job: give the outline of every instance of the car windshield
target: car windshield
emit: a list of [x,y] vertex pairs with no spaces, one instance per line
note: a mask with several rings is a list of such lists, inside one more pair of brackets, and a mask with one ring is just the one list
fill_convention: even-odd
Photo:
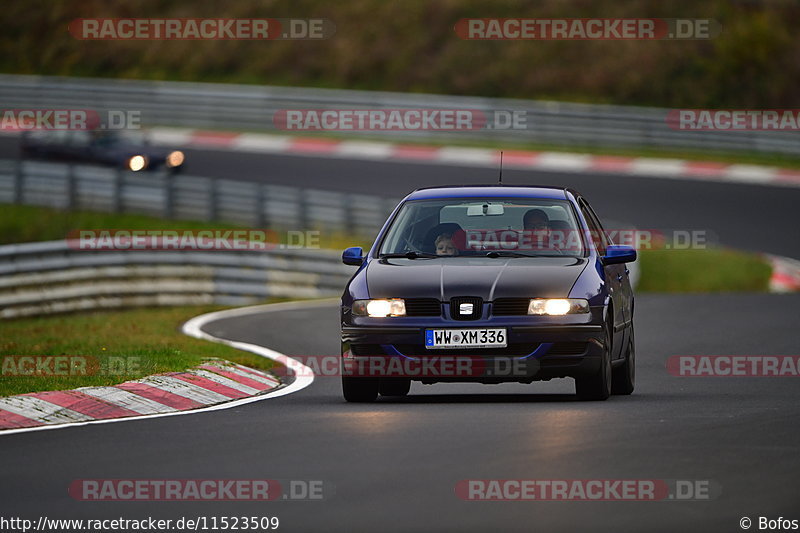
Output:
[[567,201],[535,198],[459,198],[457,199],[421,200],[408,201],[402,207],[388,230],[380,248],[379,256],[437,257],[442,256],[472,257],[477,256],[584,256],[583,238],[576,222],[573,209]]

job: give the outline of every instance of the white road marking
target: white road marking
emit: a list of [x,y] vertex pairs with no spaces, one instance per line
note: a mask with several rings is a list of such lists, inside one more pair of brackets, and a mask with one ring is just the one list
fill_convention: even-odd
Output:
[[449,163],[467,165],[491,166],[498,164],[498,153],[496,150],[475,148],[449,147],[444,147],[436,152],[435,160],[441,163]]
[[246,134],[240,135],[233,140],[231,144],[231,148],[238,151],[270,153],[279,153],[287,151],[291,144],[291,138],[287,136],[283,136],[262,134]]
[[190,129],[170,128],[152,128],[149,132],[149,140],[155,144],[168,145],[178,145],[182,146],[190,144],[195,130]]
[[393,151],[394,145],[387,143],[372,142],[362,141],[344,141],[338,145],[335,155],[341,156],[354,157],[361,159],[385,159],[391,156]]
[[664,177],[682,177],[686,176],[686,164],[685,160],[673,159],[641,158],[635,158],[629,166],[628,173]]
[[577,154],[553,152],[543,152],[535,161],[534,167],[565,171],[582,171],[590,168],[592,156],[584,154]]
[[724,175],[727,180],[740,182],[761,183],[767,183],[777,178],[778,174],[778,169],[753,165],[735,164],[728,167]]

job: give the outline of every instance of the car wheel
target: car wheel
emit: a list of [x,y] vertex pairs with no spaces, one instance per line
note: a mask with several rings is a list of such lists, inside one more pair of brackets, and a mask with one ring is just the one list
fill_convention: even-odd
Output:
[[631,328],[631,334],[625,357],[625,364],[613,369],[612,382],[612,394],[619,395],[630,395],[634,391],[635,377],[635,344],[633,330]]
[[612,383],[611,350],[611,332],[609,324],[605,324],[605,336],[604,349],[602,354],[600,368],[595,375],[575,377],[576,392],[579,398],[583,400],[600,401],[605,400],[611,395]]
[[361,403],[372,402],[377,398],[379,390],[379,382],[377,378],[357,377],[342,377],[342,385],[343,395],[346,401]]
[[380,380],[379,385],[379,392],[381,396],[399,396],[397,397],[405,396],[410,392],[411,380],[407,378],[385,378]]

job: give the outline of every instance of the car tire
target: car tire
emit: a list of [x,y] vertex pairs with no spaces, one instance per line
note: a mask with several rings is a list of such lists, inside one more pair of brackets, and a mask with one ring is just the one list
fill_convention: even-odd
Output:
[[342,389],[345,400],[349,402],[362,403],[367,403],[375,401],[379,392],[379,380],[376,378],[360,377],[342,377]]
[[631,326],[631,333],[625,356],[625,363],[613,369],[612,382],[612,394],[617,395],[630,395],[634,391],[635,381],[635,344],[633,327]]
[[597,373],[593,375],[576,377],[575,379],[576,393],[581,400],[596,401],[602,401],[607,399],[611,395],[612,385],[611,346],[611,329],[607,322],[605,328],[605,337],[604,348],[601,358],[601,363]]
[[380,380],[379,385],[379,392],[381,396],[391,396],[400,397],[405,396],[410,392],[411,380],[407,378],[385,378]]

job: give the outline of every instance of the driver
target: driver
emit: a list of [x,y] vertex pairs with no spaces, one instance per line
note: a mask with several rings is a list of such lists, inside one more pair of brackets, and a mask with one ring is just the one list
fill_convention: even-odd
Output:
[[521,242],[521,246],[526,240],[529,248],[542,249],[547,249],[551,248],[550,235],[550,222],[547,213],[541,209],[534,208],[527,211],[523,218],[523,227],[525,236]]
[[530,209],[524,214],[523,221],[524,230],[533,231],[549,230],[549,217],[542,209]]

